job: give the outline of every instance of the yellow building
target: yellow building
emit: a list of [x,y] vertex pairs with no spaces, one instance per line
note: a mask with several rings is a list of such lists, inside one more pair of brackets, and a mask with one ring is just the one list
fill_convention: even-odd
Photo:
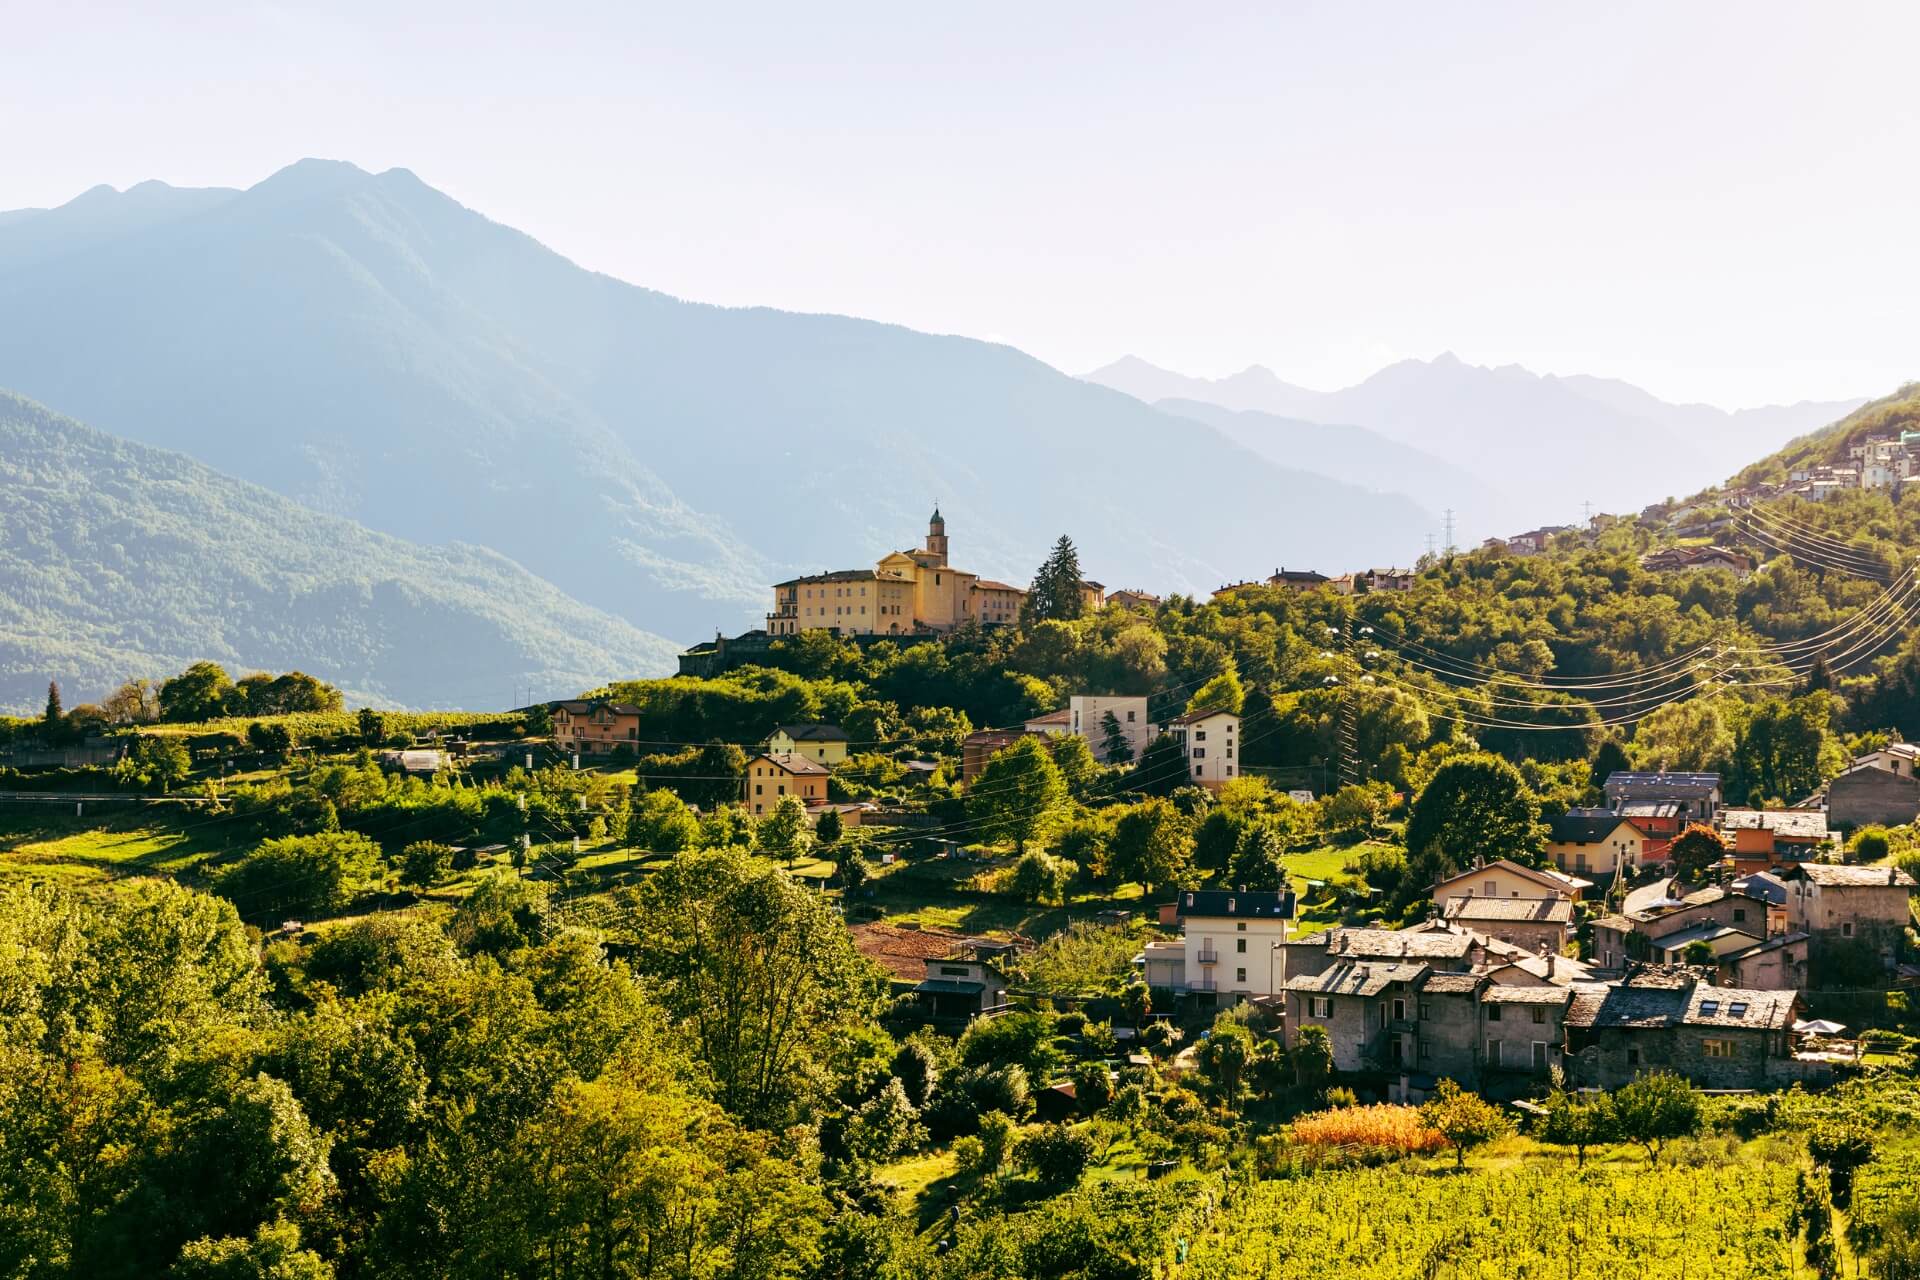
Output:
[[774,756],[800,755],[833,769],[846,763],[849,737],[838,725],[822,724],[790,724],[776,727],[765,743],[768,754]]
[[767,615],[766,630],[776,637],[811,629],[831,629],[850,635],[893,635],[948,631],[971,624],[1007,625],[1017,621],[1025,591],[949,565],[948,540],[944,519],[936,507],[923,547],[887,554],[870,570],[848,570],[798,577],[775,585],[775,608]]

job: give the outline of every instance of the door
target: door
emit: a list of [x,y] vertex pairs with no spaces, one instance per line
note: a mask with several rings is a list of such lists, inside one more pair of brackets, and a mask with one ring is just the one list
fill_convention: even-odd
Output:
[[1547,1043],[1537,1041],[1532,1043],[1532,1067],[1537,1072],[1544,1072],[1547,1068]]

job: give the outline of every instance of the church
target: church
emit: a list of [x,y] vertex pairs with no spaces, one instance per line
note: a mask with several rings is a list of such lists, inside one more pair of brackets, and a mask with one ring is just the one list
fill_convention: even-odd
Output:
[[949,562],[949,543],[945,520],[936,506],[922,547],[887,554],[871,569],[842,570],[798,577],[774,585],[774,609],[767,615],[766,632],[774,637],[795,635],[804,630],[825,629],[848,635],[906,635],[948,632],[969,625],[1010,625],[1017,622],[1025,590],[953,567]]

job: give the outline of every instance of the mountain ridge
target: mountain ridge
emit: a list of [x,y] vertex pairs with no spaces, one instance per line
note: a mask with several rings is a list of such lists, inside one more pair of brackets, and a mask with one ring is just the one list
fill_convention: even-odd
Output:
[[125,678],[166,676],[203,657],[240,670],[299,667],[338,685],[358,703],[436,707],[510,705],[514,688],[530,686],[543,696],[566,696],[611,677],[670,671],[676,646],[569,598],[493,551],[461,544],[425,548],[315,511],[181,455],[115,437],[0,390],[0,706],[30,712],[55,677],[73,702],[99,697]]

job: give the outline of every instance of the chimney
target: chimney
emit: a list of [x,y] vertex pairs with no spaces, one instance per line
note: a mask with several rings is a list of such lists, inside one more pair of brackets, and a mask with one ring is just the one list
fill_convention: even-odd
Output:
[[1558,957],[1556,953],[1548,952],[1546,959],[1546,977],[1550,980],[1555,977]]

